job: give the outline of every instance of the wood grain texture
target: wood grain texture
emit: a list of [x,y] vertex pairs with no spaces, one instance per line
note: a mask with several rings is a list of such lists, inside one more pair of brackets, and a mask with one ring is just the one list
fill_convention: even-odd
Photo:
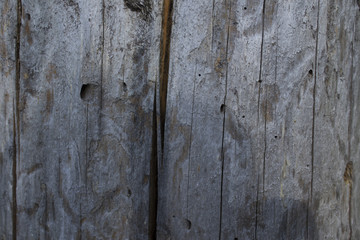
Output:
[[310,239],[360,239],[360,68],[360,1],[320,0],[291,1],[279,0],[212,0],[187,1],[123,0],[82,1],[78,0],[5,0],[0,3],[0,200],[0,239]]
[[101,61],[102,7],[101,3],[85,3],[70,1],[57,1],[53,2],[39,1],[22,1],[20,61],[20,141],[21,145],[18,163],[18,184],[17,188],[18,208],[18,225],[17,238],[22,239],[49,239],[55,236],[62,238],[77,238],[82,236],[82,220],[86,207],[86,198],[89,150],[92,139],[97,137],[99,112],[101,71]]
[[13,234],[15,229],[16,217],[13,213],[16,208],[16,203],[14,197],[14,169],[14,159],[16,159],[16,135],[16,90],[15,86],[16,72],[16,54],[17,16],[17,2],[8,0],[0,2],[0,10],[1,14],[0,21],[0,96],[0,181],[0,239],[13,239]]
[[353,65],[353,61],[356,57],[353,46],[357,43],[355,39],[356,33],[355,26],[359,24],[358,20],[359,8],[352,2],[329,1],[320,4],[319,33],[317,58],[318,65],[315,96],[314,153],[313,197],[312,206],[316,211],[316,221],[318,225],[320,239],[335,237],[341,239],[357,239],[355,232],[351,229],[358,228],[352,221],[354,215],[359,215],[352,210],[352,201],[358,201],[360,195],[352,195],[352,180],[351,175],[357,174],[346,167],[353,160],[355,164],[359,160],[354,160],[353,151],[359,148],[358,143],[352,142],[353,134],[358,134],[358,129],[354,128],[352,119],[358,119],[359,115],[354,118],[354,113],[358,115],[356,94],[357,90],[352,87],[357,85],[359,77]]

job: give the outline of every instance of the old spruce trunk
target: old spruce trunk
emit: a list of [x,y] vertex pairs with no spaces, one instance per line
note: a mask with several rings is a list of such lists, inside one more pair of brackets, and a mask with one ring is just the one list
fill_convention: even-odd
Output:
[[360,239],[360,4],[358,0],[306,0],[302,1],[268,0],[164,0],[160,1],[150,0],[1,0],[0,8],[0,239],[273,239]]

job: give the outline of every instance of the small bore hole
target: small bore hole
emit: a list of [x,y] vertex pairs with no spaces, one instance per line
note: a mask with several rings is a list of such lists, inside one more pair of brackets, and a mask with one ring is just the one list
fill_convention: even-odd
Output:
[[245,10],[247,10],[247,7],[242,8]]
[[220,108],[220,111],[223,112],[225,108],[225,104],[222,104]]
[[245,115],[243,115],[242,118],[245,118]]
[[29,22],[31,20],[31,16],[28,12],[26,15],[26,18]]
[[201,77],[201,74],[198,74],[199,77]]
[[191,229],[191,225],[192,225],[191,221],[187,219],[185,219],[186,228],[189,230]]
[[276,140],[278,137],[278,136],[274,136]]
[[132,195],[132,191],[128,188],[128,192],[127,196],[130,197]]
[[313,75],[313,72],[311,68],[308,72],[310,75]]
[[260,79],[257,81],[260,83],[263,81]]
[[90,85],[87,84],[83,84],[81,88],[80,95],[81,99],[84,99],[86,95],[87,89],[88,91],[88,86]]

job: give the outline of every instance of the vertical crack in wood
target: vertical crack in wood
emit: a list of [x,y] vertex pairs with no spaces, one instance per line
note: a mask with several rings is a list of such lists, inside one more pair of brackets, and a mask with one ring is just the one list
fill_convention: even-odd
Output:
[[174,0],[164,0],[163,4],[162,23],[162,29],[160,47],[160,64],[159,69],[160,75],[159,73],[160,79],[160,120],[161,142],[161,151],[163,156],[164,148],[165,126],[166,110],[166,106],[168,85],[169,71],[170,51],[170,47],[172,27],[173,2]]
[[261,94],[262,72],[263,54],[264,38],[264,34],[265,10],[266,0],[263,1],[262,18],[262,32],[261,41],[260,58],[260,65],[258,83],[259,83],[258,92],[258,100],[257,123],[259,123],[260,117],[260,98]]
[[152,143],[152,147],[150,163],[150,172],[149,195],[149,215],[148,238],[151,240],[156,240],[157,218],[158,196],[158,163],[157,132],[157,125],[156,102],[156,96],[157,89],[155,84],[153,107],[153,114]]
[[105,0],[102,0],[102,40],[101,44],[102,44],[101,54],[101,58],[100,77],[100,104],[99,102],[100,107],[99,116],[99,120],[98,125],[99,123],[99,130],[101,134],[101,113],[103,101],[103,87],[104,69],[104,60],[105,42]]
[[16,240],[16,234],[17,230],[16,227],[17,219],[17,200],[16,196],[17,180],[17,176],[16,172],[17,164],[16,165],[17,157],[17,149],[16,130],[16,114],[14,111],[13,116],[13,144],[12,163],[12,176],[13,180],[12,189],[12,230],[13,240]]
[[223,127],[222,132],[221,153],[221,170],[220,201],[220,207],[219,228],[219,240],[221,240],[222,226],[222,217],[223,197],[223,189],[224,169],[225,154],[224,151],[224,143],[225,131],[226,123],[225,125],[226,119],[226,103],[227,95],[228,75],[228,64],[229,66],[228,52],[230,36],[230,28],[231,8],[231,0],[229,2],[227,25],[226,47],[225,50],[226,63],[225,82],[225,90],[224,97],[223,106],[225,106],[223,110]]
[[[259,77],[258,81],[259,85],[258,90],[258,98],[257,117],[257,124],[259,124],[260,118],[260,104],[261,90],[262,74],[263,54],[264,41],[265,17],[265,12],[266,0],[263,1],[262,12],[262,32],[261,41],[260,58]],[[257,239],[258,222],[259,208],[259,192],[260,184],[259,175],[258,178],[257,187],[256,206],[255,227],[255,240]],[[266,136],[265,139],[265,145],[263,161],[263,166],[265,163],[266,143]],[[266,115],[265,117],[265,137],[266,135]],[[265,173],[263,168],[263,170],[263,185],[264,185],[264,175]],[[263,190],[264,190],[264,186],[263,186]]]
[[17,192],[16,194],[17,186],[17,162],[20,158],[20,110],[19,106],[20,102],[20,46],[21,28],[22,6],[22,0],[17,0],[17,18],[16,35],[15,58],[16,65],[15,84],[15,113],[13,117],[14,118],[13,131],[14,131],[13,138],[13,142],[14,150],[13,148],[12,171],[13,184],[12,187],[12,239],[16,240],[17,236]]
[[215,16],[214,18],[215,8],[215,0],[213,0],[212,3],[212,10],[211,17],[212,15],[211,24],[211,52],[213,51],[214,37],[214,22]]
[[189,141],[189,154],[188,159],[189,157],[188,167],[188,171],[187,188],[187,192],[186,196],[187,198],[186,202],[187,214],[187,219],[189,219],[189,210],[188,205],[189,193],[188,195],[190,184],[190,178],[191,160],[191,155],[192,139],[193,121],[194,111],[195,93],[196,79],[197,67],[197,63],[196,61],[195,68],[194,78],[193,91],[192,103],[191,116],[190,132]]
[[[161,150],[162,158],[163,160],[164,150],[165,126],[167,93],[169,73],[170,51],[170,47],[172,27],[173,4],[173,0],[164,0],[163,3],[160,48],[159,77],[160,85],[159,93],[160,105],[160,124]],[[148,235],[149,239],[156,239],[157,219],[158,197],[158,164],[157,131],[156,104],[156,85],[155,87],[153,113],[153,122],[152,145],[152,153],[150,163],[150,172],[149,195],[149,228]]]
[[[351,144],[352,130],[353,118],[354,100],[353,83],[354,79],[353,75],[354,71],[354,45],[356,29],[356,21],[354,21],[353,38],[351,42],[351,61],[350,74],[351,76],[349,90],[349,106],[350,104],[349,111],[348,134],[348,163],[352,162],[351,161]],[[352,224],[351,220],[352,216],[352,204],[351,206],[352,198],[352,184],[350,184],[349,187],[349,214],[348,218],[349,226],[349,239],[351,240],[352,236]]]
[[267,88],[265,88],[265,109],[264,126],[264,143],[263,160],[263,166],[262,183],[262,189],[263,199],[265,199],[265,181],[266,165],[266,161],[267,143],[267,125],[268,103],[267,92]]
[[319,28],[319,24],[320,4],[320,0],[318,0],[317,3],[317,18],[316,37],[315,50],[314,71],[314,82],[313,93],[312,120],[312,137],[311,142],[312,140],[311,147],[311,168],[310,189],[310,196],[308,201],[307,212],[307,221],[306,219],[307,227],[307,237],[309,238],[310,231],[309,230],[310,227],[309,222],[311,203],[313,198],[313,186],[314,164],[314,143],[315,136],[314,138],[315,132],[315,126],[316,104],[316,88],[317,84],[318,66],[318,50]]

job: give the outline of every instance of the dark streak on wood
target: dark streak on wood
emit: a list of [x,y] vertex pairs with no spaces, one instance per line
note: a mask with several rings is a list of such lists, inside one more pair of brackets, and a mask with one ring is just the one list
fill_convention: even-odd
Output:
[[13,240],[16,240],[16,231],[17,233],[16,227],[17,219],[16,221],[17,211],[16,191],[17,182],[16,165],[17,157],[17,153],[16,134],[16,125],[15,121],[16,121],[15,113],[14,111],[13,118],[13,132],[14,130],[13,137],[13,143],[12,162],[12,177],[13,179],[12,190],[12,230]]
[[[262,35],[261,40],[260,61],[259,76],[258,83],[259,87],[258,88],[258,100],[257,119],[257,123],[259,123],[260,113],[260,102],[261,90],[262,74],[263,54],[264,40],[265,16],[265,12],[266,0],[263,1],[262,18]],[[259,207],[259,176],[258,178],[257,188],[256,205],[255,228],[255,240],[257,239],[257,227],[258,223]],[[265,145],[264,152],[263,165],[265,165],[266,144],[266,134],[265,137]],[[263,195],[264,193],[264,179],[265,175],[264,168],[263,170]],[[266,114],[265,116],[265,134],[266,132]]]
[[222,131],[221,148],[221,176],[220,197],[220,207],[219,228],[219,240],[221,240],[222,228],[222,217],[223,197],[223,188],[224,180],[223,182],[224,176],[224,164],[225,158],[224,143],[226,116],[226,103],[227,95],[228,75],[228,54],[230,35],[230,30],[231,10],[231,0],[229,2],[229,3],[227,29],[226,47],[225,51],[226,63],[225,84],[225,92],[224,96],[223,105],[221,106],[225,106],[223,109],[223,127]]
[[261,42],[260,59],[260,65],[258,83],[258,106],[257,119],[257,123],[259,123],[260,113],[260,96],[262,77],[262,70],[263,56],[264,38],[264,28],[265,22],[264,24],[265,18],[265,8],[266,0],[263,1],[262,18],[262,33]]
[[314,156],[314,141],[315,127],[316,101],[316,87],[317,77],[318,53],[319,24],[320,1],[321,0],[318,0],[318,6],[317,21],[316,40],[315,53],[314,74],[314,78],[313,97],[313,110],[312,129],[312,138],[311,157],[311,185],[310,200],[312,200],[313,188],[313,176]]
[[[102,38],[101,47],[102,45],[101,53],[101,57],[100,76],[100,102],[99,104],[100,108],[100,112],[101,112],[103,101],[103,84],[104,66],[104,58],[105,40],[105,0],[102,0]],[[99,114],[99,128],[101,132],[101,114]]]
[[173,1],[174,0],[164,0],[163,4],[162,23],[162,28],[160,48],[160,64],[159,68],[160,76],[160,120],[161,142],[161,150],[163,155],[164,147],[165,126],[166,110],[167,93],[169,73],[170,49],[170,46],[172,27]]
[[263,199],[265,199],[265,181],[266,165],[266,161],[267,143],[267,128],[268,110],[268,98],[267,93],[268,89],[266,86],[265,91],[265,108],[264,125],[264,143],[263,160],[263,166],[262,181]]
[[314,146],[315,140],[314,142],[315,136],[314,138],[315,133],[315,129],[316,99],[316,88],[318,69],[317,71],[318,59],[318,54],[319,24],[320,4],[320,0],[318,0],[317,5],[317,16],[316,37],[315,53],[314,74],[314,79],[313,96],[312,117],[313,115],[312,122],[312,133],[311,154],[311,169],[310,190],[310,195],[308,204],[307,209],[307,216],[306,223],[308,238],[310,233],[309,228],[309,212],[310,207],[313,197],[313,184],[314,164]]
[[[16,193],[17,187],[17,161],[20,157],[20,110],[19,106],[20,102],[20,46],[21,28],[22,6],[22,0],[17,0],[17,21],[16,36],[15,59],[16,64],[15,87],[15,101],[15,106],[14,127],[13,142],[14,150],[13,154],[12,173],[13,180],[12,193],[12,222],[13,226],[12,231],[13,237],[12,235],[13,240],[16,240],[17,236],[17,197]],[[16,127],[15,124],[15,119],[16,121]]]
[[156,93],[157,89],[155,85],[154,93],[153,108],[153,112],[152,145],[152,149],[150,163],[150,167],[149,200],[149,221],[148,238],[151,240],[156,240],[157,218],[158,196],[158,157],[157,152],[158,154],[157,141],[157,124],[156,97]]

